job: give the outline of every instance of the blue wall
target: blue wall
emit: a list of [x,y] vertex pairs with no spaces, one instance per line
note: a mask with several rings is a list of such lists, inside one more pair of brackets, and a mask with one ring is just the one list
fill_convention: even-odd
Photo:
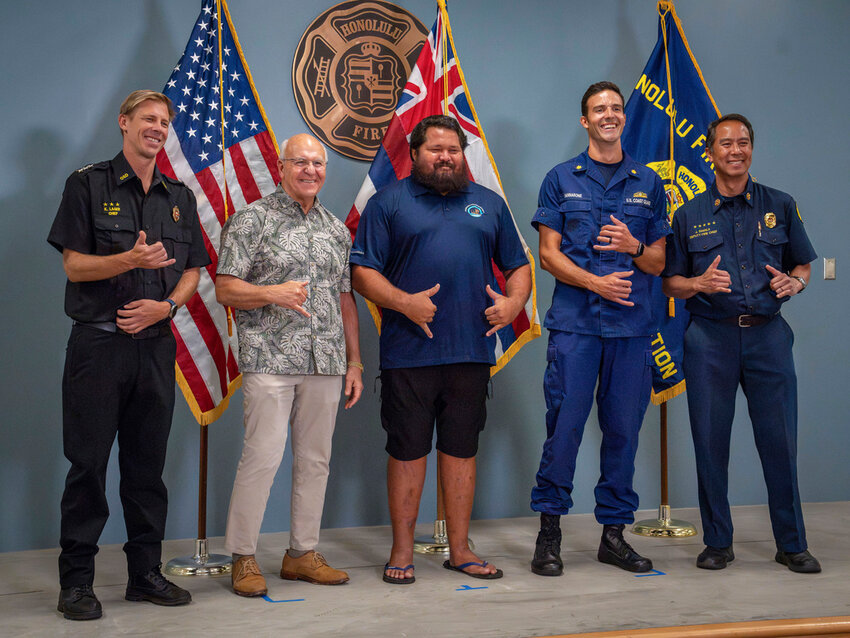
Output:
[[[64,279],[60,257],[45,241],[68,173],[85,164],[113,157],[121,143],[115,115],[121,101],[133,88],[162,88],[183,49],[201,3],[194,1],[41,0],[5,11],[0,40],[4,87],[0,110],[4,133],[0,139],[0,287],[5,328],[0,334],[0,552],[58,545],[59,502],[68,465],[62,454],[60,385],[69,321],[62,311]],[[850,500],[848,346],[844,321],[850,314],[844,266],[850,234],[847,119],[850,4],[842,0],[678,1],[678,13],[720,110],[747,113],[757,128],[753,172],[761,181],[795,194],[818,254],[838,258],[838,280],[823,282],[820,258],[815,264],[811,287],[783,311],[795,330],[800,402],[799,466],[804,501]],[[537,239],[529,224],[541,178],[550,167],[584,149],[587,137],[578,124],[578,101],[588,83],[612,79],[629,95],[655,43],[657,27],[654,0],[537,0],[521,3],[451,0],[450,13],[459,56],[515,216],[535,254]],[[527,345],[498,377],[480,452],[476,519],[529,515],[528,498],[544,436],[541,381],[545,360],[545,338]],[[377,370],[377,336],[361,303],[362,338],[369,394],[338,420],[324,520],[325,527],[386,524],[383,438],[371,381]],[[256,84],[278,139],[306,129],[294,103],[290,78],[293,52],[304,29],[331,1],[230,0],[229,8]],[[188,538],[196,535],[198,443],[199,429],[179,396],[165,471],[171,500],[167,537]],[[209,536],[221,535],[241,444],[241,392],[228,412],[210,428]],[[732,504],[763,504],[767,499],[744,405],[739,400],[730,477]],[[678,507],[696,505],[696,482],[684,397],[670,402],[671,504]],[[332,154],[322,200],[344,219],[369,165]],[[635,482],[644,508],[658,506],[658,408],[650,407],[645,423]],[[592,489],[598,474],[599,435],[594,412],[588,425],[576,476],[575,512],[593,511]],[[263,532],[288,530],[290,465],[288,453],[267,509]],[[110,467],[110,519],[101,541],[112,544],[124,540],[114,463]],[[396,0],[430,28],[437,12],[433,0]],[[549,274],[539,272],[539,310],[545,313],[554,284]],[[421,515],[423,522],[433,520],[434,478],[430,469]]]

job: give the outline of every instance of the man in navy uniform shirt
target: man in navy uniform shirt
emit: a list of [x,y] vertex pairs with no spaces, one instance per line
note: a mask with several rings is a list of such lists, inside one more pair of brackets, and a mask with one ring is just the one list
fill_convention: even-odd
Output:
[[162,475],[175,398],[175,342],[170,323],[177,309],[191,299],[199,280],[199,268],[209,263],[192,191],[179,181],[160,174],[154,158],[164,146],[174,112],[168,97],[151,90],[133,91],[121,105],[118,121],[123,140],[122,149],[112,160],[80,168],[67,179],[61,204],[47,240],[62,253],[66,275],[65,312],[74,322],[67,348],[62,392],[64,454],[71,463],[62,500],[59,609],[67,619],[84,620],[99,618],[103,610],[92,589],[97,543],[109,514],[105,490],[106,468],[115,437],[119,445],[120,493],[128,539],[124,546],[130,575],[125,599],[171,606],[191,602],[190,593],[164,579],[159,569],[167,508],[167,494]]
[[588,132],[588,149],[582,154],[553,168],[546,176],[540,189],[538,209],[531,222],[539,232],[541,267],[556,278],[553,300],[543,325],[550,331],[544,385],[547,435],[532,495],[531,509],[541,513],[541,525],[532,562],[534,574],[557,577],[562,573],[560,517],[571,509],[576,458],[597,385],[598,418],[602,434],[600,478],[595,490],[597,521],[604,526],[597,560],[637,573],[652,570],[652,561],[639,555],[623,538],[624,525],[633,522],[639,499],[632,486],[639,432],[649,400],[651,386],[650,337],[655,331],[650,303],[652,279],[663,270],[667,234],[666,201],[661,181],[652,170],[636,162],[622,150],[620,139],[625,122],[623,95],[611,81],[592,84],[582,97],[580,123]]
[[709,124],[705,148],[714,166],[716,179],[709,189],[681,207],[674,216],[672,241],[667,244],[667,261],[663,276],[665,293],[685,300],[691,319],[685,335],[683,365],[688,384],[688,405],[695,450],[705,550],[697,557],[698,568],[721,569],[734,559],[732,522],[727,495],[730,438],[738,384],[746,395],[756,443],[766,481],[771,521],[777,548],[775,560],[797,573],[820,573],[820,563],[808,552],[797,481],[796,460],[797,414],[797,385],[792,355],[793,333],[779,312],[783,303],[806,288],[815,256],[794,200],[790,195],[754,182],[749,175],[753,144],[753,128],[745,116],[729,114]]
[[[467,535],[474,494],[478,437],[486,422],[485,402],[497,331],[512,322],[527,301],[531,286],[530,266],[505,201],[493,191],[467,180],[464,154],[466,138],[456,119],[441,115],[424,118],[411,133],[410,151],[413,162],[411,176],[382,189],[369,200],[361,218],[351,255],[353,287],[384,309],[380,339],[382,425],[387,432],[389,506],[393,532],[393,547],[382,579],[393,584],[412,584],[414,531],[435,422],[450,554],[443,566],[479,578],[499,578],[502,572],[470,551]],[[506,295],[501,295],[489,286],[494,261],[506,278]]]

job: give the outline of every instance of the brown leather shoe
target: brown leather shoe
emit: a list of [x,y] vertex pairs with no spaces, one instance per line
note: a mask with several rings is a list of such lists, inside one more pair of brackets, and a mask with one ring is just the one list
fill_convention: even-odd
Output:
[[287,552],[284,556],[280,574],[281,578],[291,580],[303,580],[311,583],[325,585],[339,585],[348,581],[349,577],[346,572],[330,567],[322,554],[315,551],[311,551],[299,558],[293,558]]
[[239,557],[233,565],[231,573],[233,590],[237,595],[248,597],[254,597],[266,595],[267,591],[267,587],[266,582],[253,555]]

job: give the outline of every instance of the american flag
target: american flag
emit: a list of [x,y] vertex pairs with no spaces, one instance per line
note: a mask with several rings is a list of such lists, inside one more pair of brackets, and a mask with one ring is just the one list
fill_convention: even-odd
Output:
[[[505,198],[497,171],[475,112],[455,50],[444,0],[439,0],[438,15],[403,91],[382,142],[346,220],[346,225],[354,236],[363,210],[370,197],[378,190],[397,180],[407,177],[410,172],[409,138],[416,124],[429,115],[447,114],[458,120],[466,135],[469,144],[464,153],[471,179]],[[516,229],[532,269],[532,293],[525,307],[512,324],[498,331],[495,348],[496,365],[491,368],[491,374],[498,372],[524,344],[541,335],[541,329],[536,306],[536,286],[533,257],[521,233]],[[494,281],[501,292],[505,291],[505,278],[494,264]],[[379,325],[379,316],[375,307],[370,304],[370,309]]]
[[227,310],[216,302],[214,284],[221,230],[228,215],[273,191],[278,181],[276,141],[267,121],[244,58],[224,0],[203,0],[200,14],[194,25],[186,48],[163,91],[173,102],[176,112],[165,147],[156,158],[161,173],[177,178],[194,191],[207,250],[213,262],[202,271],[197,292],[185,307],[177,313],[172,328],[177,341],[177,380],[192,411],[201,425],[212,423],[226,409],[230,395],[242,384],[238,368],[236,336],[230,334]]

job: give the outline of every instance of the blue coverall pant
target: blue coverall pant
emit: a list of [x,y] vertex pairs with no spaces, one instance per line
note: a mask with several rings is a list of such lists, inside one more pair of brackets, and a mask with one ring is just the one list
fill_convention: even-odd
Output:
[[532,490],[532,510],[549,514],[566,514],[574,503],[571,497],[578,450],[592,405],[594,388],[598,386],[596,395],[602,439],[600,454],[601,474],[595,490],[596,506],[594,511],[597,521],[602,524],[632,523],[639,499],[632,486],[639,432],[649,400],[651,381],[649,337],[608,338],[550,330],[544,386],[547,409],[546,419],[547,433],[535,486]]
[[793,332],[779,314],[766,324],[746,328],[693,315],[685,335],[683,367],[687,381],[688,407],[695,449],[701,515],[705,545],[722,548],[732,545],[733,529],[728,498],[728,463],[737,389],[740,383],[746,397],[756,445],[767,488],[770,517],[777,548],[786,552],[803,552],[807,546],[798,488],[796,462],[797,398],[796,377],[792,355]]

